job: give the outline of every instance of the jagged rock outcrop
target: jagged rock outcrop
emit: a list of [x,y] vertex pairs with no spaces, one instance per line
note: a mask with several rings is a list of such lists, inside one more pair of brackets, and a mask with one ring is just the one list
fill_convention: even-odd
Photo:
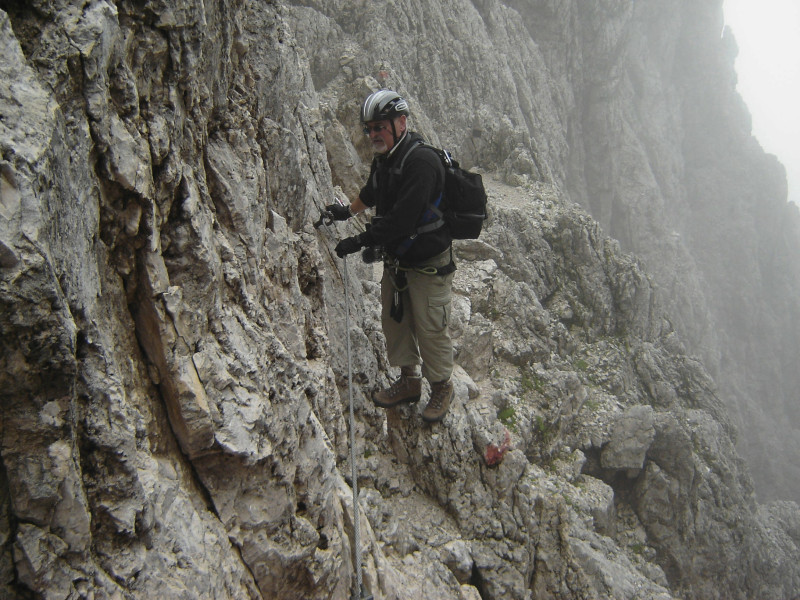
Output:
[[[350,598],[354,547],[348,444],[346,335],[351,339],[365,586],[377,598],[465,599],[594,598],[789,598],[800,589],[800,512],[792,501],[759,505],[748,468],[737,453],[736,404],[764,382],[725,381],[718,343],[738,339],[731,326],[749,306],[745,301],[723,314],[711,298],[740,281],[708,271],[725,263],[702,243],[700,229],[731,247],[727,226],[712,228],[715,204],[694,206],[726,170],[743,164],[767,185],[776,185],[773,173],[741,127],[742,113],[716,115],[713,108],[733,103],[727,42],[709,34],[720,7],[670,3],[669,20],[656,22],[655,8],[624,2],[310,2],[61,1],[49,3],[0,2],[0,407],[0,596],[11,598]],[[356,124],[358,101],[379,84],[398,88],[412,101],[415,128],[485,171],[492,213],[480,241],[459,243],[452,325],[458,354],[457,400],[443,424],[423,425],[415,406],[385,413],[367,400],[372,388],[386,381],[374,267],[350,260],[347,275],[330,248],[358,223],[313,229],[321,204],[356,191],[370,160]],[[755,225],[762,288],[777,291],[761,314],[768,323],[782,302],[789,319],[798,279],[792,214],[771,192],[762,219],[781,226],[780,252]],[[753,348],[773,343],[786,360],[778,387],[791,394],[792,331],[771,326]],[[708,68],[674,79],[672,66],[691,57]],[[746,212],[757,206],[749,186],[731,201]],[[740,154],[709,152],[723,135]],[[680,101],[696,79],[703,83],[691,107]],[[689,255],[699,267],[678,275],[673,266]],[[669,293],[677,289],[701,303],[688,307]],[[691,239],[684,245],[664,223]]]

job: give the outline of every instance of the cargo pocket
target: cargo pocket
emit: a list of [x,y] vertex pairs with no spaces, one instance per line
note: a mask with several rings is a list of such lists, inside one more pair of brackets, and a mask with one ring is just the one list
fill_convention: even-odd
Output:
[[449,293],[439,295],[429,296],[428,301],[428,310],[431,317],[431,322],[436,323],[443,329],[447,327],[449,322],[451,309],[451,297]]

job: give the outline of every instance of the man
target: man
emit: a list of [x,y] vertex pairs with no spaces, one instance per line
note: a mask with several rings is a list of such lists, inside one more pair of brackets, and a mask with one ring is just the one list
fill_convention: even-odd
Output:
[[449,231],[431,209],[441,201],[444,184],[444,167],[434,150],[416,146],[423,141],[419,135],[407,129],[408,105],[402,97],[390,90],[380,90],[367,97],[361,109],[361,122],[376,154],[368,180],[357,198],[347,207],[335,203],[325,208],[338,220],[344,220],[370,207],[375,207],[377,216],[366,232],[341,240],[334,250],[340,258],[364,248],[381,246],[384,253],[384,270],[381,283],[382,323],[390,366],[400,367],[400,377],[386,389],[374,394],[373,403],[384,408],[392,408],[404,403],[418,401],[421,395],[421,376],[425,377],[431,385],[431,397],[421,416],[428,422],[438,422],[444,418],[452,400],[453,347],[448,328],[451,306],[451,287],[455,269]]

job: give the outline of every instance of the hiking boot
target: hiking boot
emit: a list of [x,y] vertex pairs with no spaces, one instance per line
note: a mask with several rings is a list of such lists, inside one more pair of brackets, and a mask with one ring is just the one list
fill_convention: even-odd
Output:
[[444,418],[448,410],[454,395],[454,387],[449,379],[444,381],[431,384],[431,397],[426,407],[422,413],[423,420],[430,422],[439,422]]
[[377,393],[373,397],[373,403],[377,406],[384,408],[393,408],[403,403],[411,403],[416,402],[420,399],[421,391],[421,377],[414,368],[402,367],[400,377],[391,384],[388,388]]

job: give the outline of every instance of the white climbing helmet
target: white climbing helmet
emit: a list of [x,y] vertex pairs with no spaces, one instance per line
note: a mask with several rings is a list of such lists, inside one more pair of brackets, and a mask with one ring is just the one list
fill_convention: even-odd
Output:
[[391,120],[401,115],[409,116],[408,102],[395,92],[387,89],[383,89],[370,94],[365,100],[361,109],[361,122],[366,123],[372,121],[387,120]]

